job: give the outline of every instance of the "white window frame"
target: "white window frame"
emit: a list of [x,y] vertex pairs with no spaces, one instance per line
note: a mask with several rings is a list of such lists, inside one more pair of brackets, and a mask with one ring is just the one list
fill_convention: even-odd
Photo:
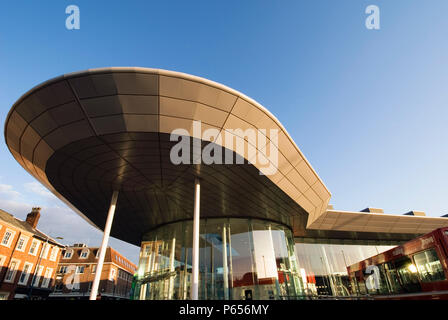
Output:
[[43,272],[44,268],[44,266],[39,266],[38,270],[34,272],[36,273],[36,275],[33,282],[31,284],[32,287],[37,287],[39,286],[39,282]]
[[[84,249],[81,251],[80,258],[81,259],[87,259],[89,255],[90,251],[89,249]],[[83,256],[84,253],[88,253],[87,254],[84,258]]]
[[42,244],[44,245],[43,246],[41,256],[42,259],[47,259],[50,248],[50,244],[46,242]]
[[59,248],[56,246],[54,246],[51,251],[49,260],[52,261],[56,261],[59,251]]
[[[17,243],[16,250],[21,252],[25,252],[26,247],[29,239],[29,237],[24,235],[21,235]],[[23,241],[22,248],[19,248],[20,242],[23,238]]]
[[[45,275],[44,273],[44,278],[41,285],[41,288],[48,288],[50,283],[52,279],[53,268],[46,268]],[[47,272],[49,272],[48,277],[47,276]]]
[[62,265],[61,267],[60,265],[59,272],[59,273],[64,274],[68,273],[67,272],[67,267],[66,265]]
[[[73,256],[74,250],[72,249],[66,249],[65,253],[64,254],[63,259],[71,259]],[[69,257],[68,255],[67,257],[68,253],[70,253]]]
[[[83,265],[78,265],[80,266],[76,266],[75,273],[78,274],[84,274],[85,272],[85,266]],[[82,271],[84,272],[80,272],[78,271],[82,268],[84,269]]]
[[116,278],[116,269],[111,266],[111,268],[109,274],[109,279],[110,281],[114,281]]
[[[15,236],[16,232],[17,231],[11,230],[13,229],[6,228],[5,232],[1,241],[1,245],[9,248],[10,247],[13,240]],[[6,235],[9,231],[10,235],[6,244],[4,244],[4,242]]]
[[[4,281],[6,283],[14,283],[16,277],[17,271],[20,265],[20,263],[21,261],[17,259],[11,259],[11,260],[8,267],[9,268],[5,276]],[[13,263],[15,263],[15,265],[14,269],[11,269],[12,262]],[[8,280],[8,275],[10,275],[11,274],[10,280],[9,278]]]
[[[33,264],[28,262],[25,262],[22,270],[23,270],[19,278],[18,284],[21,285],[26,285],[28,281],[30,276],[32,273]],[[20,280],[22,276],[25,272],[25,266],[29,266],[29,268],[27,272],[26,273],[25,277],[23,281],[20,281]]]
[[[31,243],[30,248],[28,252],[28,254],[35,256],[37,256],[38,250],[39,252],[40,245],[40,241],[36,239],[33,239]],[[34,243],[36,243],[36,246],[33,253],[31,253],[31,249],[32,249]]]
[[4,264],[6,260],[6,256],[0,255],[0,272],[1,272],[4,266]]
[[91,268],[91,274],[95,274],[97,269],[97,265],[95,264],[93,264]]

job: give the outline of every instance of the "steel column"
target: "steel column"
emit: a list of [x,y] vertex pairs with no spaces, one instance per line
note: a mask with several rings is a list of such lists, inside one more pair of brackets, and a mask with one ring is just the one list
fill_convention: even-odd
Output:
[[97,298],[98,289],[104,262],[106,251],[108,244],[110,233],[115,211],[118,195],[118,191],[114,191],[112,195],[111,201],[106,222],[101,246],[95,276],[94,281],[92,285],[90,296],[90,300],[96,300]]

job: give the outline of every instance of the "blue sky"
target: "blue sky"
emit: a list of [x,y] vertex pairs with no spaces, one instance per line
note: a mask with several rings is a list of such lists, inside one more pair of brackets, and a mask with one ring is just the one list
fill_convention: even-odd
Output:
[[[421,210],[432,216],[447,214],[448,153],[447,149],[448,91],[448,37],[447,1],[364,0],[224,1],[47,1],[4,1],[0,5],[0,120],[3,126],[9,108],[26,91],[45,80],[66,73],[90,68],[114,66],[136,66],[169,69],[197,75],[225,84],[253,98],[265,106],[280,120],[332,193],[332,205],[341,210],[359,210],[369,206],[384,208],[385,212],[401,214],[410,210]],[[54,236],[64,236],[66,243],[87,242],[91,245],[99,245],[101,235],[52,196],[15,162],[4,143],[0,143],[0,207],[23,219],[33,204],[44,207],[40,228]],[[81,30],[68,31],[65,27],[65,8],[72,3],[80,7],[81,14]],[[381,30],[368,30],[365,26],[365,8],[372,3],[380,8]],[[138,248],[114,240],[111,244],[137,262]]]

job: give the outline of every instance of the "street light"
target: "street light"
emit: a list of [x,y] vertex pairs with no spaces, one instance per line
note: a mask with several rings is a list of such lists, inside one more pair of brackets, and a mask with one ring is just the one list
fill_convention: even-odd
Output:
[[[41,250],[37,264],[30,284],[30,288],[28,294],[28,300],[31,300],[33,288],[34,280],[35,282],[36,275],[39,271],[40,264],[44,250],[48,244],[49,240],[49,236],[46,236],[46,241],[44,245]],[[54,238],[60,240],[65,239],[61,237],[56,237]]]

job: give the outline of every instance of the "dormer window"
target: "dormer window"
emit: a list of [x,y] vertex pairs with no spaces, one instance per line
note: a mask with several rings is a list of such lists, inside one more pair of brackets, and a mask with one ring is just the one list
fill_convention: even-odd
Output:
[[67,249],[65,252],[64,257],[62,258],[66,259],[70,259],[71,258],[73,254],[73,250],[71,249]]
[[84,249],[81,251],[80,258],[83,259],[87,259],[89,254],[89,250],[88,249]]

